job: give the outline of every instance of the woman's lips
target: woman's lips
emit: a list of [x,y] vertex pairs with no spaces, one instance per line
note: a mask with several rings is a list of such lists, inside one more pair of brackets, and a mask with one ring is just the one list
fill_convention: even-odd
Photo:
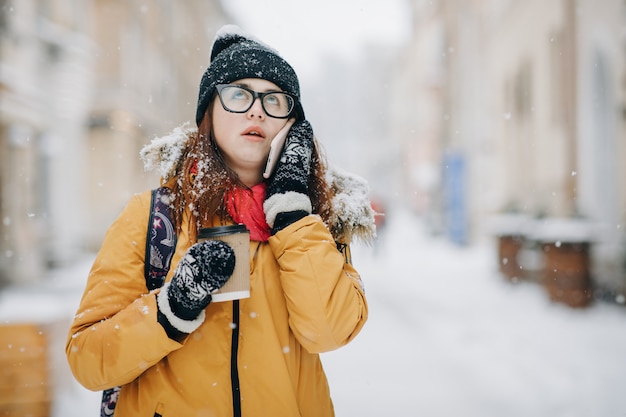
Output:
[[242,132],[243,137],[244,136],[261,139],[265,139],[266,136],[264,130],[257,126],[251,126]]

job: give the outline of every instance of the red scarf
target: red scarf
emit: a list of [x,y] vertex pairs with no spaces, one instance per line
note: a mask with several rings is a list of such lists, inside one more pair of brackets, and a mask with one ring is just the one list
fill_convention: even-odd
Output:
[[250,232],[250,240],[266,242],[270,236],[270,228],[266,222],[265,214],[263,208],[263,203],[265,199],[266,184],[262,182],[248,189],[237,187],[228,191],[225,196],[225,204],[228,213],[235,222],[240,224],[244,224]]

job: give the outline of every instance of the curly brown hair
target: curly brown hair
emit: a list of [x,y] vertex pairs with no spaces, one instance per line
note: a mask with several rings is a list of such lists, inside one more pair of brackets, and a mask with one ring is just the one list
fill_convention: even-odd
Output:
[[[195,236],[196,229],[208,226],[217,215],[221,222],[230,220],[224,205],[225,196],[228,190],[238,187],[246,188],[237,175],[225,162],[213,136],[211,115],[215,100],[215,96],[211,101],[197,132],[191,132],[186,148],[171,180],[166,185],[172,190],[172,198],[170,202],[172,219],[176,228],[180,233],[185,213],[190,214],[189,231],[190,236]],[[332,192],[326,180],[326,161],[321,151],[319,142],[315,138],[311,162],[311,175],[309,179],[309,194],[314,214],[318,214],[327,225],[332,215]]]

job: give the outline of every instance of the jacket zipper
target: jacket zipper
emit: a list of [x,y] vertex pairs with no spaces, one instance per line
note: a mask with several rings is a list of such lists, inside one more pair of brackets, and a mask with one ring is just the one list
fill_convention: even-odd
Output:
[[239,319],[239,300],[233,300],[233,324],[231,350],[231,383],[233,407],[233,413],[234,417],[241,417],[241,408],[240,389],[237,358],[238,354]]

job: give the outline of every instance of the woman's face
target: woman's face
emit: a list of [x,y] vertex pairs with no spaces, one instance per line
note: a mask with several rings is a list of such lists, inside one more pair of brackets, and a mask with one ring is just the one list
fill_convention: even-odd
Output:
[[[216,142],[221,151],[225,161],[240,177],[246,184],[251,185],[244,178],[249,179],[256,175],[259,183],[269,152],[271,141],[281,128],[287,123],[287,119],[274,118],[267,115],[262,107],[260,99],[256,99],[250,109],[244,113],[233,113],[225,110],[216,95],[212,108],[213,133]],[[279,87],[272,82],[262,79],[246,78],[230,83],[244,86],[257,92],[280,91]]]

